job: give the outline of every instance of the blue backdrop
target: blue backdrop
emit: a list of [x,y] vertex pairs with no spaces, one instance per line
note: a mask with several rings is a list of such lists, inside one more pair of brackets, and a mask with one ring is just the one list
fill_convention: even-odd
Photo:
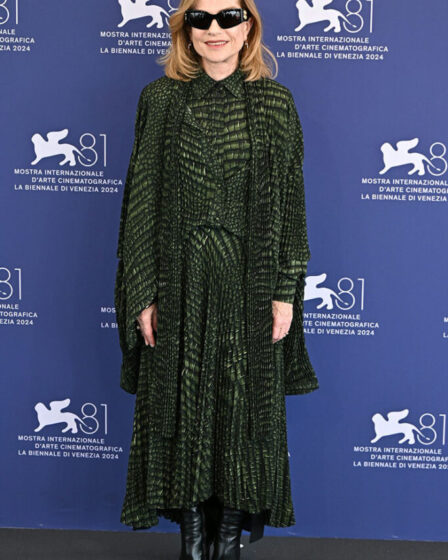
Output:
[[[448,540],[445,499],[448,489],[447,395],[448,391],[447,188],[447,78],[444,69],[448,53],[447,0],[326,0],[258,1],[265,28],[265,42],[278,58],[279,80],[292,90],[303,126],[305,145],[304,169],[311,254],[306,287],[305,320],[308,348],[322,388],[312,394],[287,397],[290,459],[297,526],[286,529],[265,528],[268,535],[394,539]],[[125,19],[118,1],[2,0],[0,7],[1,106],[0,149],[0,232],[1,440],[2,460],[0,524],[7,527],[131,530],[118,521],[123,498],[135,398],[119,389],[120,354],[113,302],[120,204],[132,145],[135,110],[140,90],[164,72],[155,60],[170,44],[166,14],[174,9],[164,0],[151,2],[150,9],[123,0]],[[162,518],[155,531],[175,531],[179,527]]]

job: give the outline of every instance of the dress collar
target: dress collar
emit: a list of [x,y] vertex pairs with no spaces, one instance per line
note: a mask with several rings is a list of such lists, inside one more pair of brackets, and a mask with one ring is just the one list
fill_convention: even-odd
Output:
[[217,84],[221,84],[236,97],[242,97],[244,94],[244,73],[240,67],[238,66],[232,74],[221,80],[214,80],[201,66],[198,75],[192,79],[192,89],[193,97],[198,99],[203,97]]

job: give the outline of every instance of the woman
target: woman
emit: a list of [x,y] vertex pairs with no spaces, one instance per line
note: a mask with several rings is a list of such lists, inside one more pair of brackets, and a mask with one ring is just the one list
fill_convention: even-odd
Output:
[[214,542],[213,560],[239,559],[241,529],[251,531],[250,543],[262,537],[264,526],[284,527],[296,524],[291,497],[286,429],[285,395],[307,393],[319,388],[305,345],[302,320],[305,276],[310,253],[307,239],[303,177],[303,140],[301,127],[291,91],[274,80],[263,55],[276,59],[262,43],[261,19],[253,0],[183,0],[170,19],[172,47],[163,58],[166,74],[145,86],[140,96],[135,123],[135,137],[123,198],[117,256],[119,260],[115,290],[115,303],[123,358],[120,386],[136,397],[126,490],[120,521],[137,529],[153,527],[161,515],[181,525],[181,559],[208,559]]

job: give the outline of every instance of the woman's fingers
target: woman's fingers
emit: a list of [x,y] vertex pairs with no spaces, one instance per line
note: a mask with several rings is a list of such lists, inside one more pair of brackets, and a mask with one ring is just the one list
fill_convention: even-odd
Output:
[[154,347],[156,343],[155,336],[157,329],[157,303],[154,303],[149,307],[143,310],[138,317],[138,321],[140,328],[141,333],[144,339],[146,345],[151,345],[149,346]]
[[272,309],[273,313],[273,318],[272,341],[273,343],[277,342],[286,336],[288,333],[291,325],[293,313],[293,304],[287,303],[288,302],[273,301]]
[[282,323],[278,324],[274,322],[273,327],[272,337],[272,341],[273,343],[277,342],[283,338],[288,334],[289,330],[289,324]]

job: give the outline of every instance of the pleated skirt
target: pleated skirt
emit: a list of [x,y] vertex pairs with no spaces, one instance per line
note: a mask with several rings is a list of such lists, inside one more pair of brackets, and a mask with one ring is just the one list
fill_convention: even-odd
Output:
[[290,483],[289,458],[287,446],[282,341],[275,343],[276,369],[273,373],[277,389],[272,411],[278,437],[272,441],[255,443],[248,440],[248,415],[246,389],[247,363],[245,303],[244,291],[245,245],[239,236],[222,226],[202,225],[192,228],[184,238],[183,300],[182,341],[183,366],[180,377],[180,403],[176,438],[163,438],[157,433],[151,420],[158,398],[152,378],[152,348],[143,347],[140,372],[135,404],[132,440],[130,448],[125,496],[120,521],[139,530],[157,525],[160,515],[180,524],[180,509],[215,497],[224,505],[246,511],[245,529],[255,532],[251,541],[261,537],[264,525],[283,527],[295,525]]

